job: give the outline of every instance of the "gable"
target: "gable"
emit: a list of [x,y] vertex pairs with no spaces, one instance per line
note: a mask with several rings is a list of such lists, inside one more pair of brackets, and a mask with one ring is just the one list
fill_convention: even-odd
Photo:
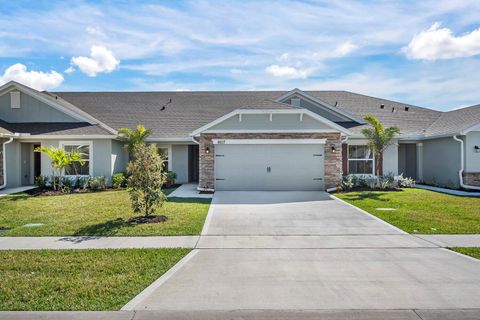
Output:
[[341,126],[310,111],[305,109],[297,108],[299,109],[264,109],[238,109],[224,116],[219,118],[204,126],[192,132],[190,136],[196,136],[203,132],[207,133],[210,132],[243,132],[247,133],[256,132],[340,132],[346,135],[351,135],[350,131]]
[[266,130],[270,131],[275,130],[328,130],[332,128],[307,115],[304,115],[301,120],[299,114],[272,114],[271,117],[268,113],[261,114],[243,114],[240,121],[240,116],[235,116],[215,125],[208,129],[208,131],[227,131],[232,130],[237,131]]
[[355,117],[355,116],[325,102],[302,91],[298,89],[295,89],[277,98],[277,101],[294,105],[304,108],[313,112],[333,122],[356,122],[360,124],[364,124],[364,121]]
[[6,122],[13,123],[50,122],[81,122],[81,121],[61,111],[56,109],[34,97],[24,93],[25,92],[19,92],[20,96],[20,104],[19,108],[11,108],[10,91],[6,91],[0,97],[0,119]]

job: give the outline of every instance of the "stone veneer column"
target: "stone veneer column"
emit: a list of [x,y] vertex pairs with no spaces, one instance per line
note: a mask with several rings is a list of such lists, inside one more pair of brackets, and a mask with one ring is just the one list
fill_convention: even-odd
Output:
[[[215,146],[212,141],[214,139],[326,139],[324,158],[324,175],[326,189],[335,187],[341,183],[342,175],[342,155],[341,138],[340,133],[216,133],[201,133],[200,138],[199,153],[200,157],[199,162],[199,188],[204,189],[215,189],[214,172]],[[331,150],[333,146],[335,151]],[[208,147],[209,153],[206,152]]]
[[476,186],[480,186],[480,172],[470,172],[466,173],[464,172],[463,174],[464,184],[469,185]]

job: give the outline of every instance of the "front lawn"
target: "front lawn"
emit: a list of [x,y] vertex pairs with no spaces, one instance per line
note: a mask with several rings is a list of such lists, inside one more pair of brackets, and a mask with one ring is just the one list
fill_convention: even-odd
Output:
[[[336,194],[337,197],[346,201],[392,224],[409,233],[428,234],[471,234],[480,233],[480,198],[455,196],[419,189],[411,188],[396,192],[368,191],[342,193]],[[391,208],[396,209],[391,211],[385,210],[378,210],[378,208]]]
[[[34,197],[26,194],[18,194],[0,197],[0,229],[8,229],[8,231],[1,231],[0,236],[130,236],[195,235],[200,233],[205,220],[211,199],[171,198],[156,213],[168,216],[167,222],[135,225],[127,222],[129,218],[134,217],[128,194],[125,190],[92,193]],[[29,227],[25,224],[44,224]]]
[[480,259],[480,248],[473,248],[459,247],[456,247],[452,248],[448,248],[451,250],[467,255],[473,257],[477,259]]
[[0,310],[118,310],[169,269],[191,250],[188,249],[124,249],[120,250],[52,250],[0,251]]

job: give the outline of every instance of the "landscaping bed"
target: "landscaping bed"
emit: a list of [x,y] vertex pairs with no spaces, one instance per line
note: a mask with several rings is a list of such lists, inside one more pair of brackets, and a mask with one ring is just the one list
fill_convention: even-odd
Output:
[[[139,217],[133,213],[129,196],[126,190],[104,191],[79,194],[66,194],[58,196],[32,196],[24,193],[0,197],[0,230],[0,236],[148,236],[179,235],[196,235],[201,232],[209,207],[211,199],[185,198],[171,198],[160,208],[156,210],[156,215],[163,215],[167,217],[167,221],[156,223],[140,223],[129,222],[130,218]],[[169,194],[173,189],[166,189],[164,193]]]
[[480,233],[480,198],[461,197],[419,189],[408,188],[398,192],[374,191],[369,191],[338,193],[334,195],[392,224],[409,233],[428,234],[475,234]]
[[12,311],[25,310],[37,311],[44,310],[118,310],[169,269],[191,250],[188,249],[124,249],[120,250],[38,250],[0,251],[0,260],[4,262],[0,266],[0,310],[8,310]]

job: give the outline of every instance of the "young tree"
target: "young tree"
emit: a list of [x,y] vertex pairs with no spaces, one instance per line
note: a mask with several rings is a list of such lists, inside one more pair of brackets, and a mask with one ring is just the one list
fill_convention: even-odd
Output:
[[162,206],[166,198],[161,189],[165,179],[165,174],[163,171],[163,161],[159,155],[155,145],[148,145],[141,143],[133,146],[133,156],[134,160],[130,162],[127,169],[130,176],[127,184],[132,204],[133,212],[140,213],[146,216],[153,214],[157,208]]
[[119,134],[123,136],[126,141],[125,149],[126,149],[132,159],[133,159],[134,149],[136,145],[140,144],[144,144],[147,137],[151,135],[152,132],[151,129],[147,129],[142,125],[137,125],[135,130],[128,128],[122,128],[118,130]]
[[376,170],[375,174],[378,176],[383,176],[383,153],[387,147],[393,144],[393,139],[396,135],[400,133],[400,129],[395,126],[385,128],[379,120],[375,116],[371,115],[368,115],[363,118],[371,124],[372,128],[366,128],[362,129],[362,133],[368,140],[368,145],[370,149],[371,149],[375,156]]
[[72,164],[74,162],[79,162],[82,166],[85,162],[83,159],[81,154],[74,150],[72,152],[68,152],[61,148],[57,148],[53,146],[46,147],[42,146],[34,149],[34,152],[42,152],[46,154],[51,160],[52,172],[52,186],[55,191],[59,188],[56,183],[56,176],[55,174],[57,170],[60,176],[61,176],[65,168]]

